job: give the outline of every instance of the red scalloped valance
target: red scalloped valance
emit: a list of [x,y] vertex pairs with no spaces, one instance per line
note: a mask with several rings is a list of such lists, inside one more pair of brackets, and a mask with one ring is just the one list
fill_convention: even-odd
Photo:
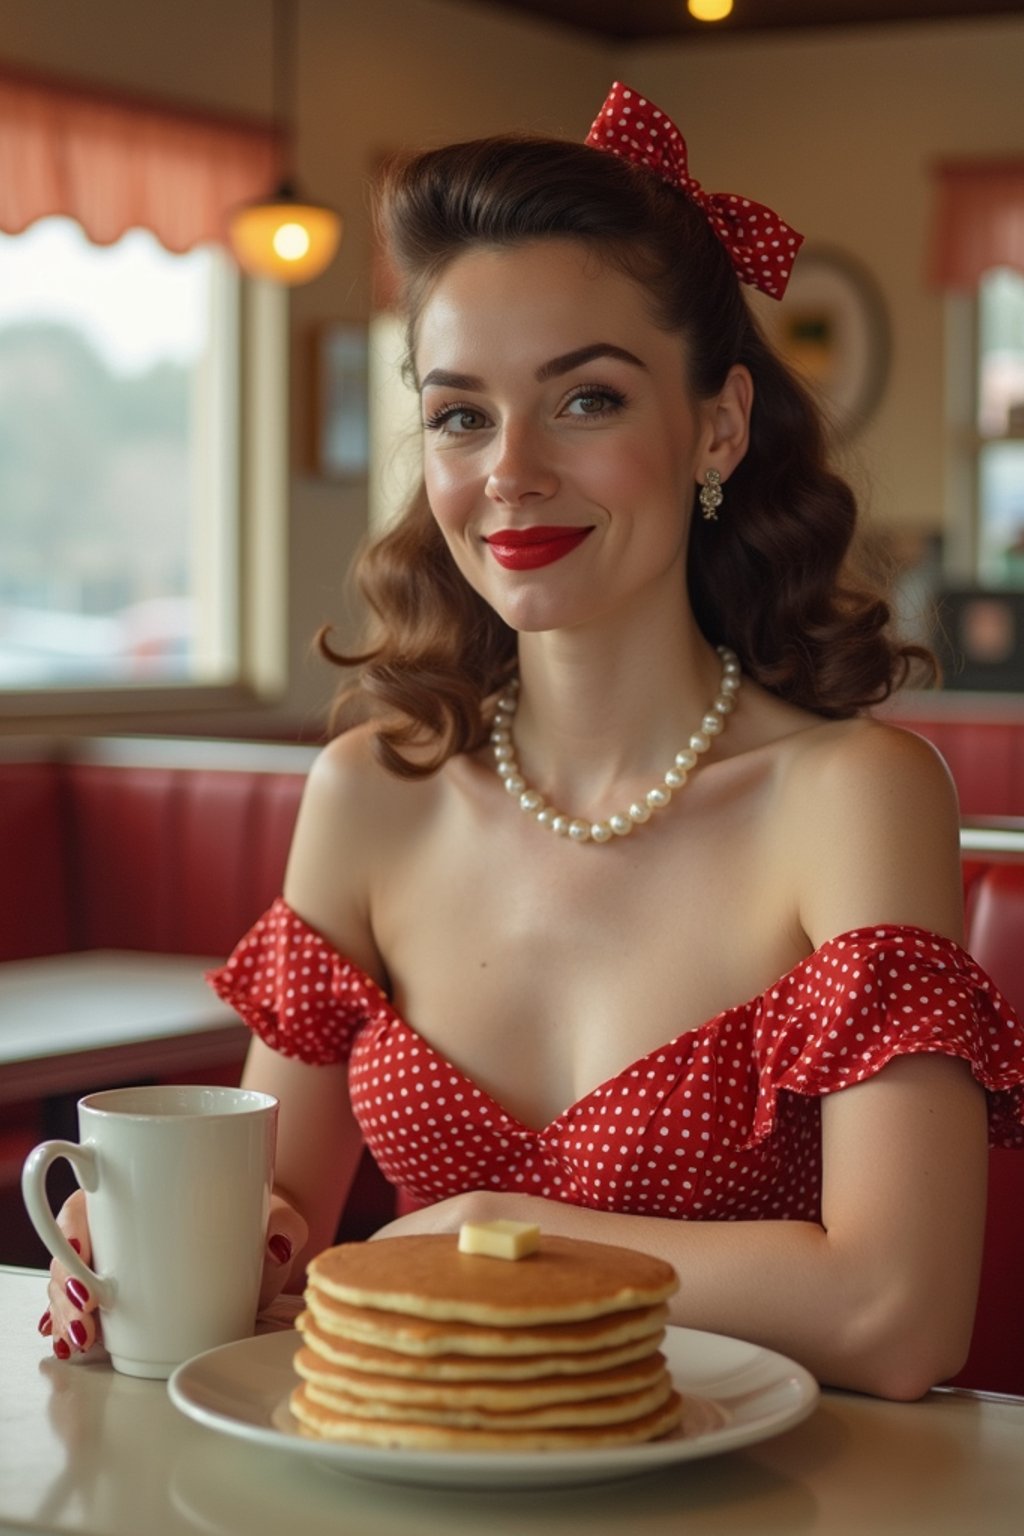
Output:
[[936,201],[930,257],[930,278],[937,286],[952,289],[976,289],[984,273],[999,267],[1008,267],[1024,273],[1024,158],[951,161],[936,166]]
[[226,243],[228,214],[235,205],[270,193],[280,179],[284,145],[279,129],[266,123],[204,112],[36,75],[0,64],[0,230],[15,235],[40,218],[59,214],[75,219],[94,243],[109,245],[134,226],[149,229],[169,251],[180,253],[206,242]]

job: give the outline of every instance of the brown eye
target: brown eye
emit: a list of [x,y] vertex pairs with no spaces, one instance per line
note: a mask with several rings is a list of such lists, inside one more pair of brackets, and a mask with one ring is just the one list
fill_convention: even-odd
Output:
[[486,423],[486,419],[481,411],[471,407],[455,405],[444,407],[428,417],[424,423],[426,429],[440,432],[449,435],[466,435],[481,429]]
[[570,398],[566,408],[567,414],[577,417],[588,417],[593,418],[614,414],[626,404],[625,397],[618,392],[607,388],[582,389]]

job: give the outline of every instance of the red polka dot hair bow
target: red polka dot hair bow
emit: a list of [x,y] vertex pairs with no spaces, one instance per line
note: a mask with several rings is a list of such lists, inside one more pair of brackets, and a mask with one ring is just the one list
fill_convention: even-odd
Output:
[[588,146],[617,155],[635,165],[644,166],[681,191],[705,213],[714,232],[727,251],[739,278],[778,300],[783,297],[795,257],[804,239],[766,206],[735,194],[707,193],[689,173],[685,140],[667,115],[634,90],[615,82],[585,141]]

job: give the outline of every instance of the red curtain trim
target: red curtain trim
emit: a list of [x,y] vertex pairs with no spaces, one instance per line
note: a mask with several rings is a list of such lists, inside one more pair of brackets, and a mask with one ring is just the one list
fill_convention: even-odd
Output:
[[929,279],[936,286],[947,289],[976,289],[984,273],[1005,266],[1024,273],[1024,158],[991,158],[968,161],[944,161],[935,166],[936,187],[932,237],[929,255]]
[[149,228],[167,249],[180,253],[206,242],[226,243],[229,214],[239,204],[271,193],[281,178],[285,149],[282,131],[268,122],[131,95],[0,65],[0,230],[16,235],[44,216],[62,215],[76,219],[94,243],[111,244],[132,227]]

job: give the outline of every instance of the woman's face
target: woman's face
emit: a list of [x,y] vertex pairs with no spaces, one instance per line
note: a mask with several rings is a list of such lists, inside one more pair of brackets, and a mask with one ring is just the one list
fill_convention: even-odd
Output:
[[664,595],[676,604],[683,600],[685,550],[695,486],[713,461],[714,405],[692,401],[687,387],[683,342],[652,323],[643,289],[576,242],[550,239],[511,249],[480,248],[455,259],[438,279],[420,315],[415,350],[416,373],[421,385],[425,485],[434,515],[461,573],[510,626],[523,632],[577,627]]

